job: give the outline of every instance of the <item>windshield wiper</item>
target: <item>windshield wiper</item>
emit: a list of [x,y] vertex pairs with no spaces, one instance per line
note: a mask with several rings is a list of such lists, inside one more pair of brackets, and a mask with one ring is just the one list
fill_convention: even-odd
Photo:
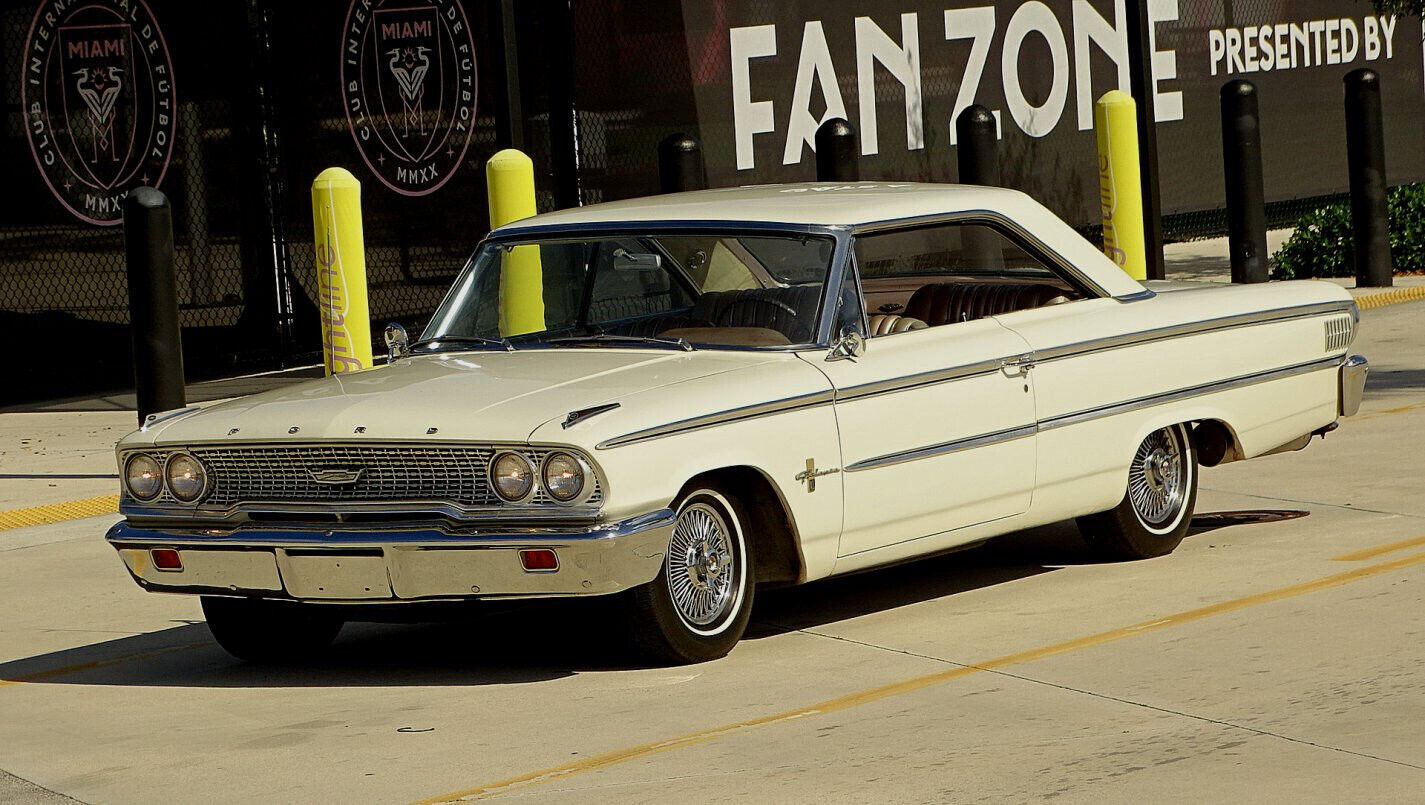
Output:
[[466,336],[453,335],[449,336],[441,336],[417,340],[410,345],[412,350],[435,343],[445,343],[461,345],[481,345],[498,346],[509,352],[515,351],[513,344],[506,339],[493,339],[474,336]]
[[685,351],[694,351],[694,347],[685,339],[647,336],[624,335],[605,333],[584,335],[562,337],[544,340],[546,344],[601,343],[612,343],[616,342],[650,344],[676,348]]

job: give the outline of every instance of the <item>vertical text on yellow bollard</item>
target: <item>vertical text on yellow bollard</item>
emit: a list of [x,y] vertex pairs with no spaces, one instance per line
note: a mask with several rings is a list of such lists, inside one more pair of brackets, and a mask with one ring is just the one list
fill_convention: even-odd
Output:
[[[502,255],[500,282],[500,331],[504,337],[545,330],[545,317],[541,258],[538,246],[518,246]],[[532,160],[518,149],[505,149],[492,156],[486,165],[491,228],[495,228],[536,214],[535,195]]]
[[1095,125],[1097,140],[1104,249],[1105,254],[1133,278],[1141,281],[1147,278],[1147,263],[1135,102],[1129,94],[1114,89],[1102,96],[1095,106]]
[[324,361],[327,374],[350,372],[373,367],[363,234],[360,206],[360,183],[348,170],[332,167],[321,172],[312,185],[315,255],[319,282],[318,303],[322,327]]

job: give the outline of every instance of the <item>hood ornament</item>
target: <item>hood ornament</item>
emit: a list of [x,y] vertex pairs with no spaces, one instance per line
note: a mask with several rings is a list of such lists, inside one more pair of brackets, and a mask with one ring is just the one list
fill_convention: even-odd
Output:
[[609,403],[569,412],[566,418],[561,424],[562,429],[567,429],[581,421],[595,415],[616,409],[620,407],[620,403]]

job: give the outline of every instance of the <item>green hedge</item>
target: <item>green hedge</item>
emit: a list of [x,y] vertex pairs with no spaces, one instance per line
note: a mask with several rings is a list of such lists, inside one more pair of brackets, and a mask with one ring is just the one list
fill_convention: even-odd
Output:
[[[1355,272],[1354,249],[1349,202],[1340,202],[1313,211],[1300,218],[1292,235],[1273,256],[1273,279],[1353,276]],[[1397,273],[1425,269],[1425,183],[1394,187],[1387,196],[1389,235],[1392,260]]]

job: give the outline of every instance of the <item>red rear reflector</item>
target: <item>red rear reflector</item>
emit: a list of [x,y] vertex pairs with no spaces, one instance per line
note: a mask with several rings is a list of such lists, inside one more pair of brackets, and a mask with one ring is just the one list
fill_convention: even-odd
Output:
[[558,562],[557,555],[552,550],[542,549],[520,551],[520,556],[523,567],[526,571],[554,571],[558,569]]
[[163,548],[161,549],[151,549],[151,557],[154,565],[158,570],[175,571],[181,571],[183,568],[181,558],[179,552],[174,549]]

